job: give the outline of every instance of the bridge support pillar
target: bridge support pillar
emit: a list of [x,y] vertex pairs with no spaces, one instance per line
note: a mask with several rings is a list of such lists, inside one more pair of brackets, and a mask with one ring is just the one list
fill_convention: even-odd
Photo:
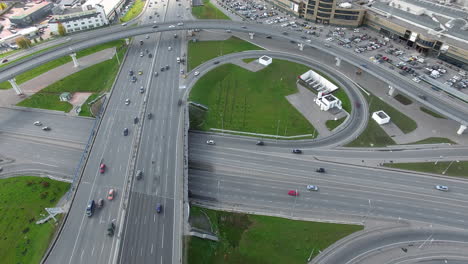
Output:
[[300,51],[303,51],[304,45],[303,43],[299,43],[298,46]]
[[339,67],[341,64],[341,58],[337,57],[335,57],[336,62],[336,66]]
[[393,86],[389,86],[388,96],[389,94],[389,96],[393,96],[395,92],[395,88]]
[[127,46],[128,45],[130,44],[130,39],[129,38],[125,38],[125,42]]
[[74,65],[74,67],[79,67],[79,63],[76,57],[76,53],[74,53],[70,54],[70,55],[73,61]]
[[249,35],[251,40],[253,40],[253,38],[255,34],[256,33],[250,32]]
[[16,79],[14,78],[9,80],[8,80],[12,86],[17,95],[21,95],[23,94],[22,91],[16,82]]
[[460,125],[460,127],[457,132],[458,135],[462,135],[467,128],[467,126],[465,125]]

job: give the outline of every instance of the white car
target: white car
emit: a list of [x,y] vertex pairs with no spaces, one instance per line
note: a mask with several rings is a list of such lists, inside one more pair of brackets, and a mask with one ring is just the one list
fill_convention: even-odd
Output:
[[206,143],[209,145],[215,145],[215,141],[213,140],[208,140]]
[[449,191],[449,188],[447,186],[441,185],[436,185],[435,188],[440,191],[445,191],[445,192]]
[[175,25],[170,25],[169,28],[175,28]]
[[172,47],[170,45],[168,48],[168,51],[171,51],[172,49]]
[[196,70],[194,73],[194,76],[198,76],[199,74],[198,70],[197,72]]
[[140,57],[143,57],[144,55],[144,53],[142,52],[140,52]]
[[421,82],[421,80],[417,77],[413,78],[412,80],[417,83]]
[[149,39],[149,35],[145,35],[147,36],[144,38]]
[[180,22],[176,25],[178,26],[182,26],[185,25],[181,22]]
[[129,105],[130,103],[130,99],[127,98],[125,101],[125,105]]
[[307,190],[312,191],[318,191],[319,189],[319,187],[315,185],[307,185]]
[[35,121],[34,124],[36,126],[42,126],[42,123],[39,121]]

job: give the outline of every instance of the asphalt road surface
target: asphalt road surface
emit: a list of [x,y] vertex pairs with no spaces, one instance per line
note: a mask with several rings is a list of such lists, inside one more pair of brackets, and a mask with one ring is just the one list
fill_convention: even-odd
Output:
[[[367,168],[335,163],[325,164],[308,155],[296,155],[289,152],[268,152],[257,146],[255,151],[248,149],[208,145],[204,141],[190,139],[190,157],[189,188],[192,198],[196,201],[249,209],[260,209],[264,212],[288,216],[313,216],[318,212],[323,212],[355,216],[363,222],[368,217],[379,217],[417,221],[455,227],[467,228],[468,182],[454,178],[438,178],[373,168]],[[434,185],[449,185],[450,192],[435,191]],[[319,185],[319,192],[305,190],[308,184]],[[288,196],[288,190],[298,190],[300,195],[296,197]],[[326,173],[316,173],[315,168],[325,167]]]

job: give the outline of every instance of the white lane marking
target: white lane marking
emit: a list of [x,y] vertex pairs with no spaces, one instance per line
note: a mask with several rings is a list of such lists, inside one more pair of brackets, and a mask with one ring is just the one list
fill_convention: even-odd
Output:
[[103,243],[101,248],[100,257],[102,255],[104,248],[105,243]]
[[164,222],[162,228],[161,244],[161,248],[164,248],[164,229],[165,231],[164,226]]
[[94,245],[92,249],[91,256],[95,255],[94,254],[95,247]]
[[154,213],[153,217],[153,221],[156,222],[156,215]]
[[80,260],[82,261],[84,252],[84,250],[82,250],[82,252],[80,256]]
[[151,256],[153,254],[153,250],[154,244],[152,242],[151,247]]

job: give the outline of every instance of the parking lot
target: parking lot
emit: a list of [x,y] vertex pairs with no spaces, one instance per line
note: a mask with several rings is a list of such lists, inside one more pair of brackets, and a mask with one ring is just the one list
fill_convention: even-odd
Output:
[[286,13],[282,10],[264,1],[223,0],[225,1],[216,1],[218,5],[226,9],[230,12],[239,15],[245,21],[268,24],[277,26],[286,29],[304,33],[302,37],[306,42],[310,42],[310,38],[323,38],[326,42],[325,46],[340,46],[351,50],[357,54],[367,58],[370,62],[383,65],[416,82],[427,81],[432,89],[439,91],[442,86],[446,85],[456,89],[461,92],[468,94],[468,80],[466,72],[455,66],[444,62],[432,56],[426,56],[420,53],[414,48],[407,46],[405,40],[394,39],[390,39],[373,30],[366,27],[354,28],[348,28],[319,24],[301,19]]

